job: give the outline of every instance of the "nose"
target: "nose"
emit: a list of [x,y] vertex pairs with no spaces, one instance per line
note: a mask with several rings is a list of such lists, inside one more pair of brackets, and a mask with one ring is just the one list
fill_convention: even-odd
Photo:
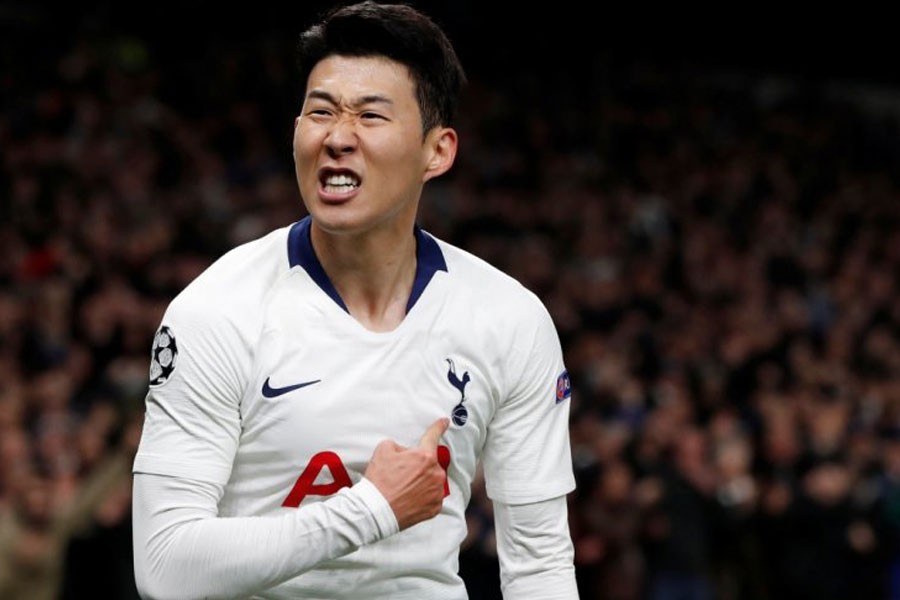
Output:
[[325,139],[325,146],[329,156],[334,158],[351,153],[356,149],[358,141],[353,120],[347,117],[338,119],[334,122]]

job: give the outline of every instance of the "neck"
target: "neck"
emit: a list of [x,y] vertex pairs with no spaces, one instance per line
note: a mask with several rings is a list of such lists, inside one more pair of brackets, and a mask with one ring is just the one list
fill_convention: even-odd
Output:
[[411,227],[402,232],[386,231],[368,232],[364,235],[334,235],[319,229],[313,220],[311,232],[311,241],[319,261],[352,316],[368,329],[374,331],[391,331],[401,323],[406,313],[406,306],[412,290],[416,272],[416,240]]

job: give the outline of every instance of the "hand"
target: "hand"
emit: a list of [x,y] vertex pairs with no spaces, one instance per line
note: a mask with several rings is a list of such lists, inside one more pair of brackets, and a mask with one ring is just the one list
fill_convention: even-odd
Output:
[[438,463],[437,448],[440,438],[449,426],[449,419],[441,418],[434,422],[422,436],[417,447],[406,448],[391,440],[385,440],[378,444],[364,474],[379,490],[389,503],[393,510],[401,530],[436,516],[442,508],[445,472]]

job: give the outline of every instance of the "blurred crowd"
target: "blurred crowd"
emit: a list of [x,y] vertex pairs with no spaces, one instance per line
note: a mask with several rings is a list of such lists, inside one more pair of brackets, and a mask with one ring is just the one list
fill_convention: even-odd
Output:
[[[578,484],[568,506],[581,594],[585,600],[709,600],[900,598],[900,131],[896,116],[872,113],[823,93],[823,85],[622,60],[600,53],[573,72],[544,65],[497,74],[474,70],[459,125],[462,148],[455,168],[426,189],[420,224],[434,234],[468,249],[516,277],[545,300],[558,326],[574,387],[570,430]],[[27,62],[5,52],[0,91],[0,598],[137,598],[131,568],[129,467],[139,438],[152,337],[168,301],[223,251],[304,216],[294,179],[289,142],[298,100],[290,36],[241,43],[211,42],[184,54],[139,38],[86,31],[35,49]],[[499,599],[490,503],[479,480],[474,490],[460,566],[473,600]]]

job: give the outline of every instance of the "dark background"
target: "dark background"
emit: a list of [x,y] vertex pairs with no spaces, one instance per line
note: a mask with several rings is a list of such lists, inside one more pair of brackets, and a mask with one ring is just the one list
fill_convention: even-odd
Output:
[[[696,66],[734,69],[818,81],[835,79],[900,84],[891,21],[884,8],[860,6],[851,12],[842,6],[803,9],[764,3],[731,3],[713,6],[655,5],[640,2],[607,4],[565,0],[546,3],[455,1],[430,0],[417,3],[446,28],[469,72],[488,75],[496,70],[529,70],[534,65],[575,73],[594,62],[595,54],[609,54],[626,61],[641,59],[681,68]],[[150,41],[161,57],[172,53],[190,61],[208,43],[248,44],[266,37],[283,38],[301,31],[315,14],[336,3],[319,1],[282,3],[262,2],[230,8],[219,2],[188,0],[183,2],[123,3],[89,1],[74,3],[7,1],[0,4],[0,24],[3,28],[5,60],[28,63],[54,52],[78,32],[132,34]]]
[[[680,590],[699,600],[712,581],[723,600],[880,598],[900,585],[900,514],[900,314],[893,306],[900,267],[900,124],[900,79],[891,18],[863,7],[794,11],[758,3],[708,7],[593,4],[568,0],[535,4],[466,1],[417,3],[445,27],[472,81],[457,166],[428,190],[422,213],[432,231],[509,271],[542,296],[557,321],[575,386],[572,431],[579,488],[569,507],[583,599],[666,598]],[[62,431],[103,438],[109,456],[138,428],[151,338],[165,305],[200,269],[239,241],[297,218],[299,211],[288,145],[299,98],[290,60],[295,37],[328,2],[226,4],[185,0],[181,2],[0,2],[0,441],[27,437],[22,455],[0,443],[0,504],[4,517],[20,500],[15,467],[28,462],[45,483],[70,491],[84,488],[103,462],[72,435],[61,440],[47,433],[65,415]],[[127,484],[95,511],[92,526],[62,541],[64,598],[133,598]],[[719,465],[696,444],[716,444],[723,431],[729,444],[749,443],[755,458],[747,478],[775,503],[737,512],[709,487]],[[461,566],[473,600],[498,598],[489,501],[476,488]],[[770,432],[795,436],[800,453],[777,467],[767,445]],[[771,417],[755,399],[777,391],[793,417]],[[795,357],[805,353],[838,383],[809,380]],[[97,408],[119,415],[111,424],[92,420]],[[797,304],[813,313],[813,322],[797,325]],[[839,494],[821,492],[846,477],[853,482]],[[641,452],[656,442],[664,449],[649,463]],[[666,397],[688,397],[684,413]]]

